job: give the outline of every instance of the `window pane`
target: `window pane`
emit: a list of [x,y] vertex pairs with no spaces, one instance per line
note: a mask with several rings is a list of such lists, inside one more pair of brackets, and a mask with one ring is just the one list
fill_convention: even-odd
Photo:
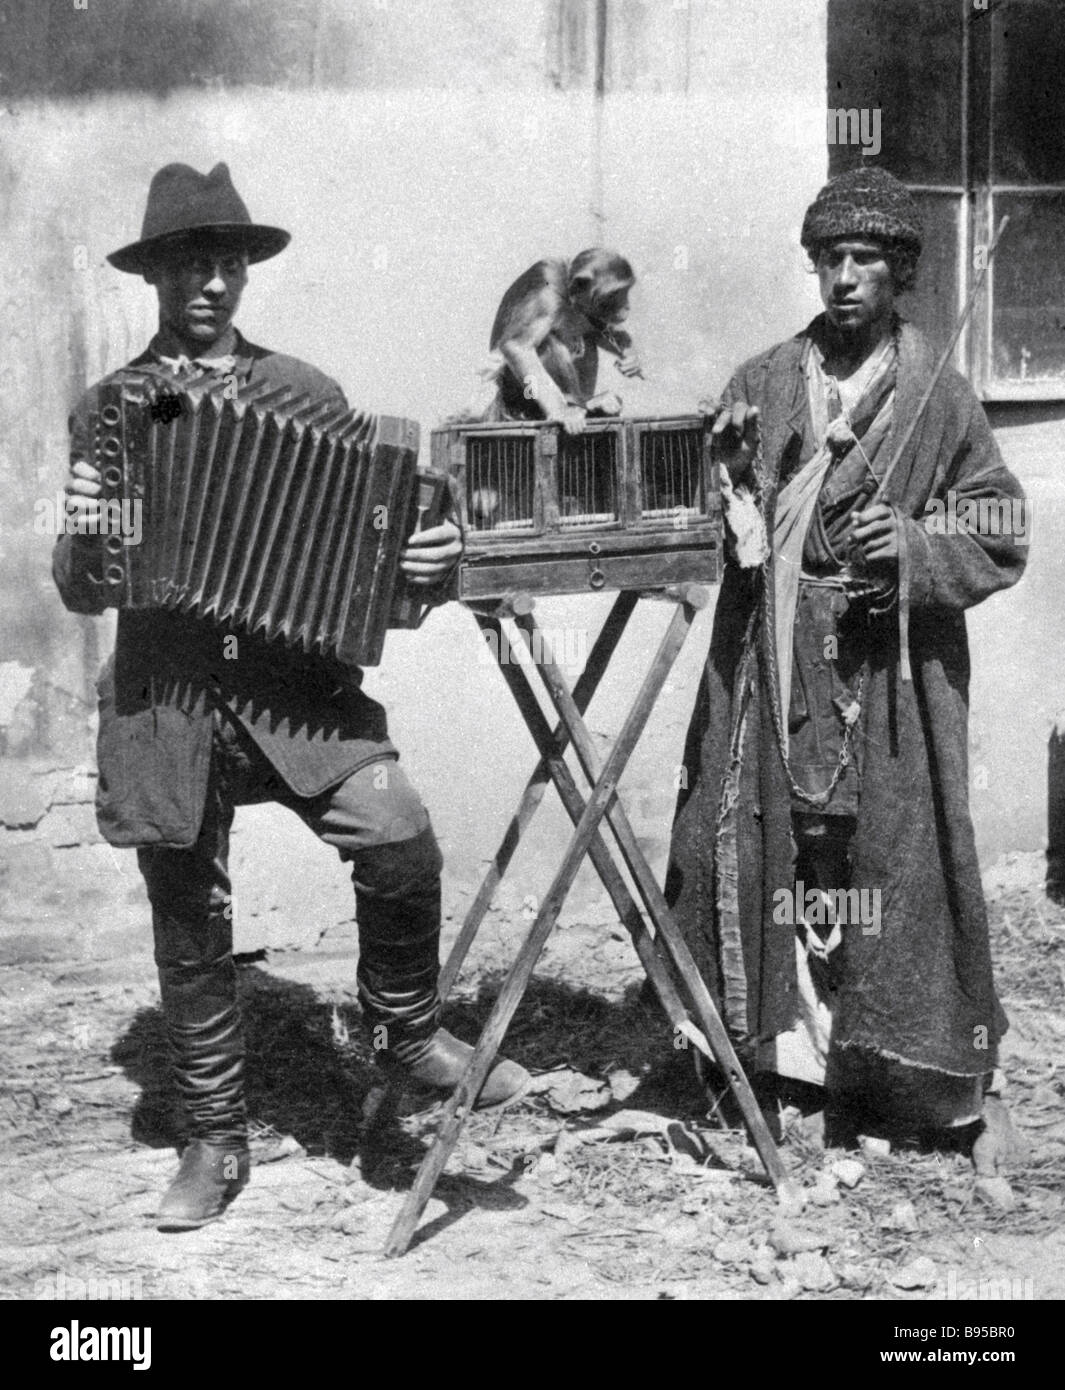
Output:
[[1065,194],[1042,195],[1000,195],[994,199],[994,216],[996,223],[1006,213],[1011,218],[993,262],[993,350],[992,375],[996,380],[1025,381],[1065,377]]
[[1065,181],[1065,6],[1061,0],[1007,0],[993,10],[992,80],[993,168],[996,181],[1047,183]]
[[[874,159],[908,183],[960,184],[962,176],[962,18],[969,8],[960,0],[828,0],[828,109],[881,110],[881,150]],[[858,143],[829,145],[829,172],[834,174],[863,161]]]
[[925,331],[937,353],[945,348],[959,311],[957,273],[962,200],[959,195],[920,193],[914,195],[924,226],[923,248],[919,263],[916,288],[899,300],[899,312]]

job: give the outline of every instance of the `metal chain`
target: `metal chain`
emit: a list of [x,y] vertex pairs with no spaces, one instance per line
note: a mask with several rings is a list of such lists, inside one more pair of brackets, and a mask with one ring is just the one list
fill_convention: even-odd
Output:
[[[775,594],[771,568],[772,546],[770,541],[768,556],[761,566],[762,598],[762,613],[766,652],[766,681],[776,746],[790,791],[794,797],[811,806],[822,807],[828,803],[851,761],[853,733],[861,713],[864,688],[864,671],[859,678],[856,699],[859,709],[857,717],[846,726],[836,767],[828,787],[820,792],[811,792],[799,785],[792,774],[787,757],[775,639]],[[745,699],[749,660],[757,635],[758,609],[756,605],[743,638],[740,679],[736,683],[735,696],[741,707],[737,711],[729,752],[729,766],[724,780],[715,823],[715,844],[721,839],[726,818],[738,799],[738,771],[742,758],[743,703]],[[751,470],[764,500],[764,465],[760,429]]]
[[793,796],[812,806],[823,807],[828,803],[851,761],[851,748],[853,733],[861,713],[864,684],[864,672],[859,678],[856,700],[860,714],[845,727],[837,764],[828,787],[820,792],[811,792],[800,786],[792,775],[788,760],[784,730],[778,667],[776,659],[775,600],[773,581],[768,558],[763,567],[763,604],[768,692],[776,744],[789,788]]
[[[787,756],[778,667],[776,658],[775,591],[771,566],[773,551],[770,543],[769,553],[762,566],[763,601],[762,605],[766,660],[766,682],[776,745],[789,789],[794,797],[811,806],[822,807],[828,803],[851,761],[851,748],[854,730],[860,717],[864,682],[864,672],[859,678],[856,700],[860,711],[852,722],[846,725],[837,764],[828,787],[820,792],[811,792],[799,785],[792,774]],[[756,469],[762,460],[761,437],[759,439],[755,462]]]

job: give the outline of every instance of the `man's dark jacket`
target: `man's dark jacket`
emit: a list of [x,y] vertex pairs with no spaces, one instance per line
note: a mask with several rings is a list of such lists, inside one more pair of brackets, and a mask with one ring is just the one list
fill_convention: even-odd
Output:
[[[264,753],[286,787],[302,798],[318,795],[369,762],[397,755],[388,739],[385,711],[359,689],[361,673],[334,662],[170,610],[120,610],[114,658],[104,668],[98,685],[99,705],[97,818],[103,835],[114,846],[189,848],[197,839],[205,805],[216,707],[228,709]],[[319,399],[347,405],[339,384],[305,362],[250,344],[238,336],[234,371],[240,385],[288,386]],[[78,614],[101,614],[106,607],[97,538],[62,534],[54,547],[53,574],[65,605]],[[89,459],[87,426],[100,384],[82,396],[71,419],[72,458]],[[172,385],[173,379],[150,351],[128,364],[131,370],[155,372]],[[123,369],[107,380],[121,380]]]

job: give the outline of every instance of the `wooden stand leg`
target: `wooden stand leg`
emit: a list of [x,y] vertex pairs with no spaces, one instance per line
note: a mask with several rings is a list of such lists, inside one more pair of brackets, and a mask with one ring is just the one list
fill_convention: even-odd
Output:
[[[683,1003],[671,976],[667,958],[663,959],[652,933],[601,836],[597,831],[589,846],[589,856],[623,924],[630,933],[636,950],[671,1025],[685,1034],[709,1061],[717,1060],[705,1038],[690,1020],[688,1008]],[[564,741],[550,728],[523,667],[516,661],[506,660],[501,666],[505,679],[543,758],[543,763],[556,787],[564,807],[576,827],[585,808],[585,801],[563,756]],[[505,633],[501,633],[498,652],[509,657],[509,646]]]
[[685,604],[676,610],[643,685],[596,783],[558,871],[501,990],[462,1079],[443,1109],[439,1129],[389,1235],[384,1254],[394,1257],[403,1253],[407,1248],[426,1205],[492,1065],[504,1035],[523,996],[538,959],[599,824],[616,795],[617,784],[689,630],[694,611]]
[[[793,1196],[795,1191],[746,1076],[689,949],[675,922],[619,800],[610,807],[606,815],[628,869],[632,874],[645,905],[689,997],[695,1019],[726,1076],[739,1105],[754,1146],[772,1183],[783,1196]],[[530,613],[516,618],[520,632],[532,651],[540,650],[538,668],[562,721],[566,724],[585,775],[593,783],[599,774],[599,759],[573,697],[540,632],[534,642],[537,626],[534,617]]]
[[[521,838],[540,805],[550,778],[543,744],[537,740],[542,757],[531,776],[494,859],[468,911],[459,934],[440,973],[438,988],[442,1002],[446,1001],[493,897],[513,857]],[[587,662],[573,690],[573,701],[583,715],[600,682],[638,600],[634,591],[622,591],[617,596],[605,623],[598,634]],[[482,631],[492,634],[495,652],[505,675],[509,664],[509,644],[498,618],[475,614]],[[570,741],[564,724],[560,723],[551,737],[557,741],[560,754]],[[530,690],[530,696],[538,714],[540,709]]]

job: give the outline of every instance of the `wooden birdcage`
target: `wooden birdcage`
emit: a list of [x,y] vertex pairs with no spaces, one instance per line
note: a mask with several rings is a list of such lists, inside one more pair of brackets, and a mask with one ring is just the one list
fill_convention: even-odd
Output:
[[459,596],[464,600],[492,599],[520,591],[535,595],[630,589],[654,589],[685,582],[717,583],[722,563],[721,508],[716,469],[711,461],[710,419],[692,416],[588,420],[583,434],[569,437],[555,424],[519,421],[453,425],[432,432],[432,465],[456,479],[466,537]]

